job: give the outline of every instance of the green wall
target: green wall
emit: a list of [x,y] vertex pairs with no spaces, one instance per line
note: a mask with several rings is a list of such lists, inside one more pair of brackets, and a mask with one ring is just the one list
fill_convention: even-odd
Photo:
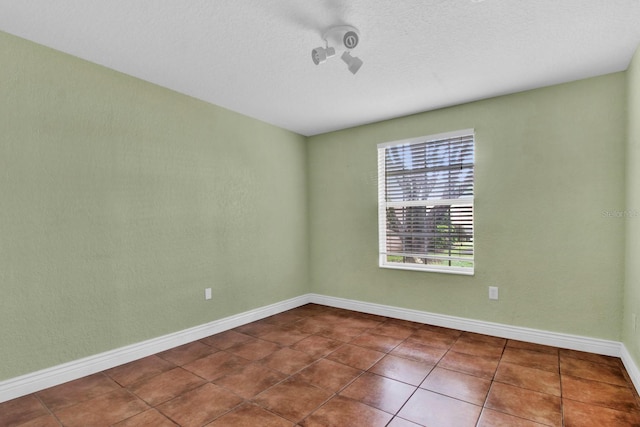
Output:
[[[309,174],[311,259],[310,272],[312,292],[480,320],[619,341],[624,274],[624,219],[614,216],[625,208],[624,173],[626,106],[626,73],[615,74],[496,98],[312,137],[309,144]],[[468,128],[476,128],[476,181],[475,276],[380,269],[377,265],[377,174],[376,147],[378,143]],[[499,286],[500,301],[488,301],[488,286]]]
[[[0,306],[0,380],[16,376],[166,334],[304,294],[308,288],[308,255],[306,141],[304,137],[141,81],[0,32]],[[213,301],[204,301],[204,287],[213,287]]]
[[[626,237],[626,266],[623,331],[623,342],[634,359],[636,364],[640,366],[640,329],[634,331],[632,314],[640,315],[640,170],[638,166],[640,162],[640,47],[639,47],[627,72],[628,88],[628,111],[627,138],[628,139],[626,165],[626,194],[627,198]],[[637,323],[637,328],[640,328],[640,320]]]
[[[631,165],[640,159],[638,110],[640,105],[638,53],[631,71],[516,94],[307,138],[0,32],[0,325],[0,381],[204,323],[311,292],[539,329],[617,340],[622,338],[639,361],[640,341],[627,327],[621,336],[623,291],[627,299],[625,327],[631,312],[640,313],[640,268],[628,261],[624,288],[625,220],[615,213],[640,207],[634,199],[640,190],[640,176],[629,166],[625,206],[625,153]],[[377,268],[377,143],[471,127],[476,128],[476,274],[472,277]],[[627,259],[638,258],[640,238],[627,240]],[[640,237],[639,219],[627,218],[627,233]],[[500,286],[500,301],[488,301],[487,286]],[[203,300],[204,287],[213,287],[213,301]],[[627,83],[631,116],[627,130]]]

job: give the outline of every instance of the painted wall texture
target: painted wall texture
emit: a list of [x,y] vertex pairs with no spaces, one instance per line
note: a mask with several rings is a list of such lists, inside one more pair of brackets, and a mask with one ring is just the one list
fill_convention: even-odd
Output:
[[[624,174],[626,107],[626,74],[620,73],[492,99],[312,137],[309,144],[310,246],[312,290],[317,293],[512,325],[614,340],[619,340],[624,274],[624,219],[615,215],[625,205]],[[377,143],[468,128],[476,128],[475,277],[383,269],[377,266]],[[488,286],[499,286],[500,300],[488,300]]]
[[[0,380],[5,379],[141,341],[304,294],[308,288],[306,138],[2,33],[0,35],[0,278]],[[213,287],[213,301],[204,301],[204,287]]]
[[633,328],[633,314],[640,316],[640,167],[640,46],[635,54],[630,67],[627,71],[628,91],[627,103],[628,107],[626,175],[626,226],[626,265],[623,330],[623,342],[634,359],[637,366],[640,364],[640,328],[640,320],[636,324],[637,328]]
[[[639,174],[628,166],[629,187],[625,195],[625,153],[631,166],[640,159],[638,111],[640,107],[638,53],[631,71],[512,95],[307,138],[10,36],[0,32],[0,352],[0,381],[176,331],[311,292],[513,325],[615,340],[622,339],[623,292],[628,313],[640,311],[640,267],[628,265],[625,289],[625,220],[616,213],[638,207]],[[380,269],[377,265],[377,143],[472,127],[476,129],[476,273],[474,277]],[[626,218],[628,260],[640,254],[638,219]],[[625,327],[624,340],[640,361],[640,340]],[[488,301],[487,286],[500,286],[500,301]],[[213,287],[213,301],[204,301],[204,287]],[[627,121],[627,84],[631,117]]]

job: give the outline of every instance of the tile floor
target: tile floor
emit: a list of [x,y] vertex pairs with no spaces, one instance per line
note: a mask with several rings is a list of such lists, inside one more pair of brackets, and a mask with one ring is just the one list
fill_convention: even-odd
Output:
[[325,426],[346,427],[531,426],[640,426],[640,402],[619,359],[531,344],[310,304],[235,329],[87,377],[0,404],[0,426],[185,426],[234,427]]

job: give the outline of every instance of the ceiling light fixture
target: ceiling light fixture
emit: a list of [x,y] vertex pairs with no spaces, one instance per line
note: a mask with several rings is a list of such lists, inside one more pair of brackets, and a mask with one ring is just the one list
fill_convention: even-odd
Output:
[[312,59],[314,64],[318,65],[324,63],[329,58],[335,56],[335,49],[327,46],[326,48],[319,47],[312,50]]
[[344,51],[341,58],[347,65],[349,70],[352,74],[356,74],[364,62],[356,57],[351,56],[351,51],[359,45],[360,35],[357,29],[351,26],[337,26],[331,28],[325,32],[322,38],[326,42],[326,47],[319,47],[312,50],[312,61],[317,65],[324,63],[330,58],[335,56],[336,48]]
[[341,59],[347,64],[349,70],[352,74],[356,74],[357,72],[363,64],[362,60],[356,57],[352,57],[348,51],[346,51],[341,55]]

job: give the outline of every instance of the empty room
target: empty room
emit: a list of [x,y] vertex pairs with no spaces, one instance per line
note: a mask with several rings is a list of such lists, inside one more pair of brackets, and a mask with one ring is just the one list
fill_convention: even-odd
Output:
[[339,427],[640,426],[640,169],[640,2],[636,0],[540,1],[485,0],[155,1],[0,0],[0,426],[180,426]]

